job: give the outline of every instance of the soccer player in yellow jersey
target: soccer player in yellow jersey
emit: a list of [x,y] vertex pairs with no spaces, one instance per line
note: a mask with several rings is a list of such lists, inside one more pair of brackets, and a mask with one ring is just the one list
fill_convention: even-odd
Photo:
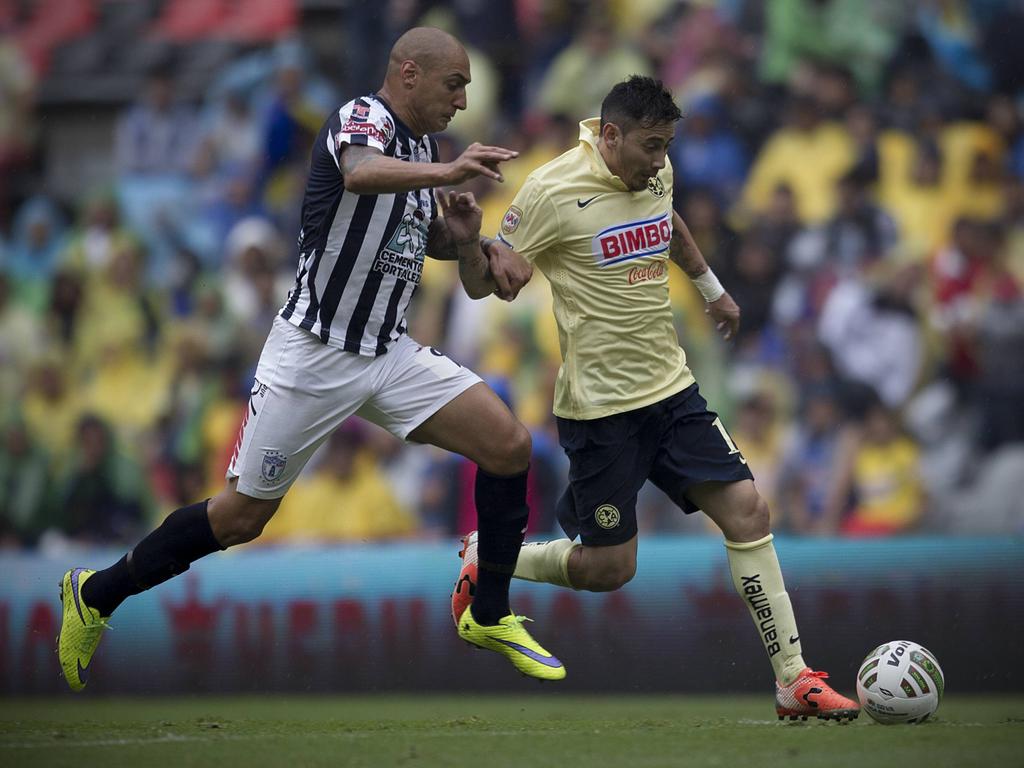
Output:
[[[729,339],[739,326],[739,309],[712,273],[672,204],[673,178],[666,152],[681,113],[659,81],[637,75],[613,87],[603,102],[600,118],[582,122],[579,145],[530,174],[502,221],[500,239],[544,273],[551,285],[563,362],[556,381],[554,399],[560,441],[570,460],[569,486],[559,504],[558,519],[569,538],[523,546],[514,577],[592,591],[615,591],[634,577],[637,554],[636,494],[648,478],[686,512],[703,510],[722,530],[734,585],[748,607],[776,676],[776,707],[779,717],[855,718],[858,704],[838,694],[802,660],[799,634],[769,531],[769,509],[756,489],[745,459],[699,392],[674,329],[670,310],[667,269],[671,260],[696,283],[719,330]],[[458,616],[470,600],[476,560],[475,534],[468,535],[463,552],[463,568],[452,602]]]

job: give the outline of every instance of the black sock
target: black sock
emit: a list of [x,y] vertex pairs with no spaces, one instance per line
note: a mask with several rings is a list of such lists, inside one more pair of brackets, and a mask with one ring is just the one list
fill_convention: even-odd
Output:
[[510,583],[524,538],[529,514],[526,498],[528,470],[512,477],[500,477],[488,474],[478,467],[475,485],[475,497],[478,519],[478,576],[472,606],[473,617],[481,624],[492,625],[511,613],[508,596]]
[[206,501],[176,510],[169,515],[160,526],[138,543],[135,548],[113,565],[92,575],[82,587],[82,597],[86,604],[99,612],[101,616],[109,616],[129,596],[140,593],[188,570],[191,563],[206,555],[224,549],[215,538],[209,522]]

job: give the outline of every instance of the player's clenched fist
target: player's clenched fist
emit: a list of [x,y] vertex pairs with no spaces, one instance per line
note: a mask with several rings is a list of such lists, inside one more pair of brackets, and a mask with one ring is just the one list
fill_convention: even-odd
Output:
[[531,279],[533,272],[533,267],[528,261],[499,239],[490,242],[489,251],[489,266],[492,278],[496,286],[494,293],[500,298],[506,301],[511,301],[515,299],[519,292]]
[[500,182],[504,180],[498,169],[499,163],[510,160],[518,156],[518,152],[504,148],[484,145],[475,142],[467,147],[463,153],[455,160],[448,164],[449,168],[447,183],[451,185],[457,185],[471,178],[482,175],[486,177]]

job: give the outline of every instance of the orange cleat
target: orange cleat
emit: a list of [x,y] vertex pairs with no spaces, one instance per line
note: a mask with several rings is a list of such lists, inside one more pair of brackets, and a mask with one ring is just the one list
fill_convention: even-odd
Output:
[[860,710],[857,703],[837,693],[824,681],[828,676],[827,672],[813,671],[808,667],[801,671],[796,680],[786,687],[776,681],[776,711],[780,721],[787,717],[791,720],[801,719],[805,720],[810,717],[827,720],[852,720],[857,718]]
[[458,626],[460,618],[472,602],[476,590],[478,554],[477,556],[477,541],[478,535],[476,531],[472,531],[462,538],[463,548],[459,553],[459,557],[464,561],[452,593],[451,600],[452,615],[455,625]]

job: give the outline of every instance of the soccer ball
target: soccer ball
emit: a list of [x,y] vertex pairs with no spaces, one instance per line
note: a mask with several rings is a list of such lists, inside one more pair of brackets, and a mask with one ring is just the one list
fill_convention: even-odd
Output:
[[860,667],[857,679],[857,693],[862,709],[876,721],[883,724],[916,723],[924,721],[937,710],[944,690],[944,676],[934,655],[924,647],[912,641],[897,640],[882,644],[867,655]]

